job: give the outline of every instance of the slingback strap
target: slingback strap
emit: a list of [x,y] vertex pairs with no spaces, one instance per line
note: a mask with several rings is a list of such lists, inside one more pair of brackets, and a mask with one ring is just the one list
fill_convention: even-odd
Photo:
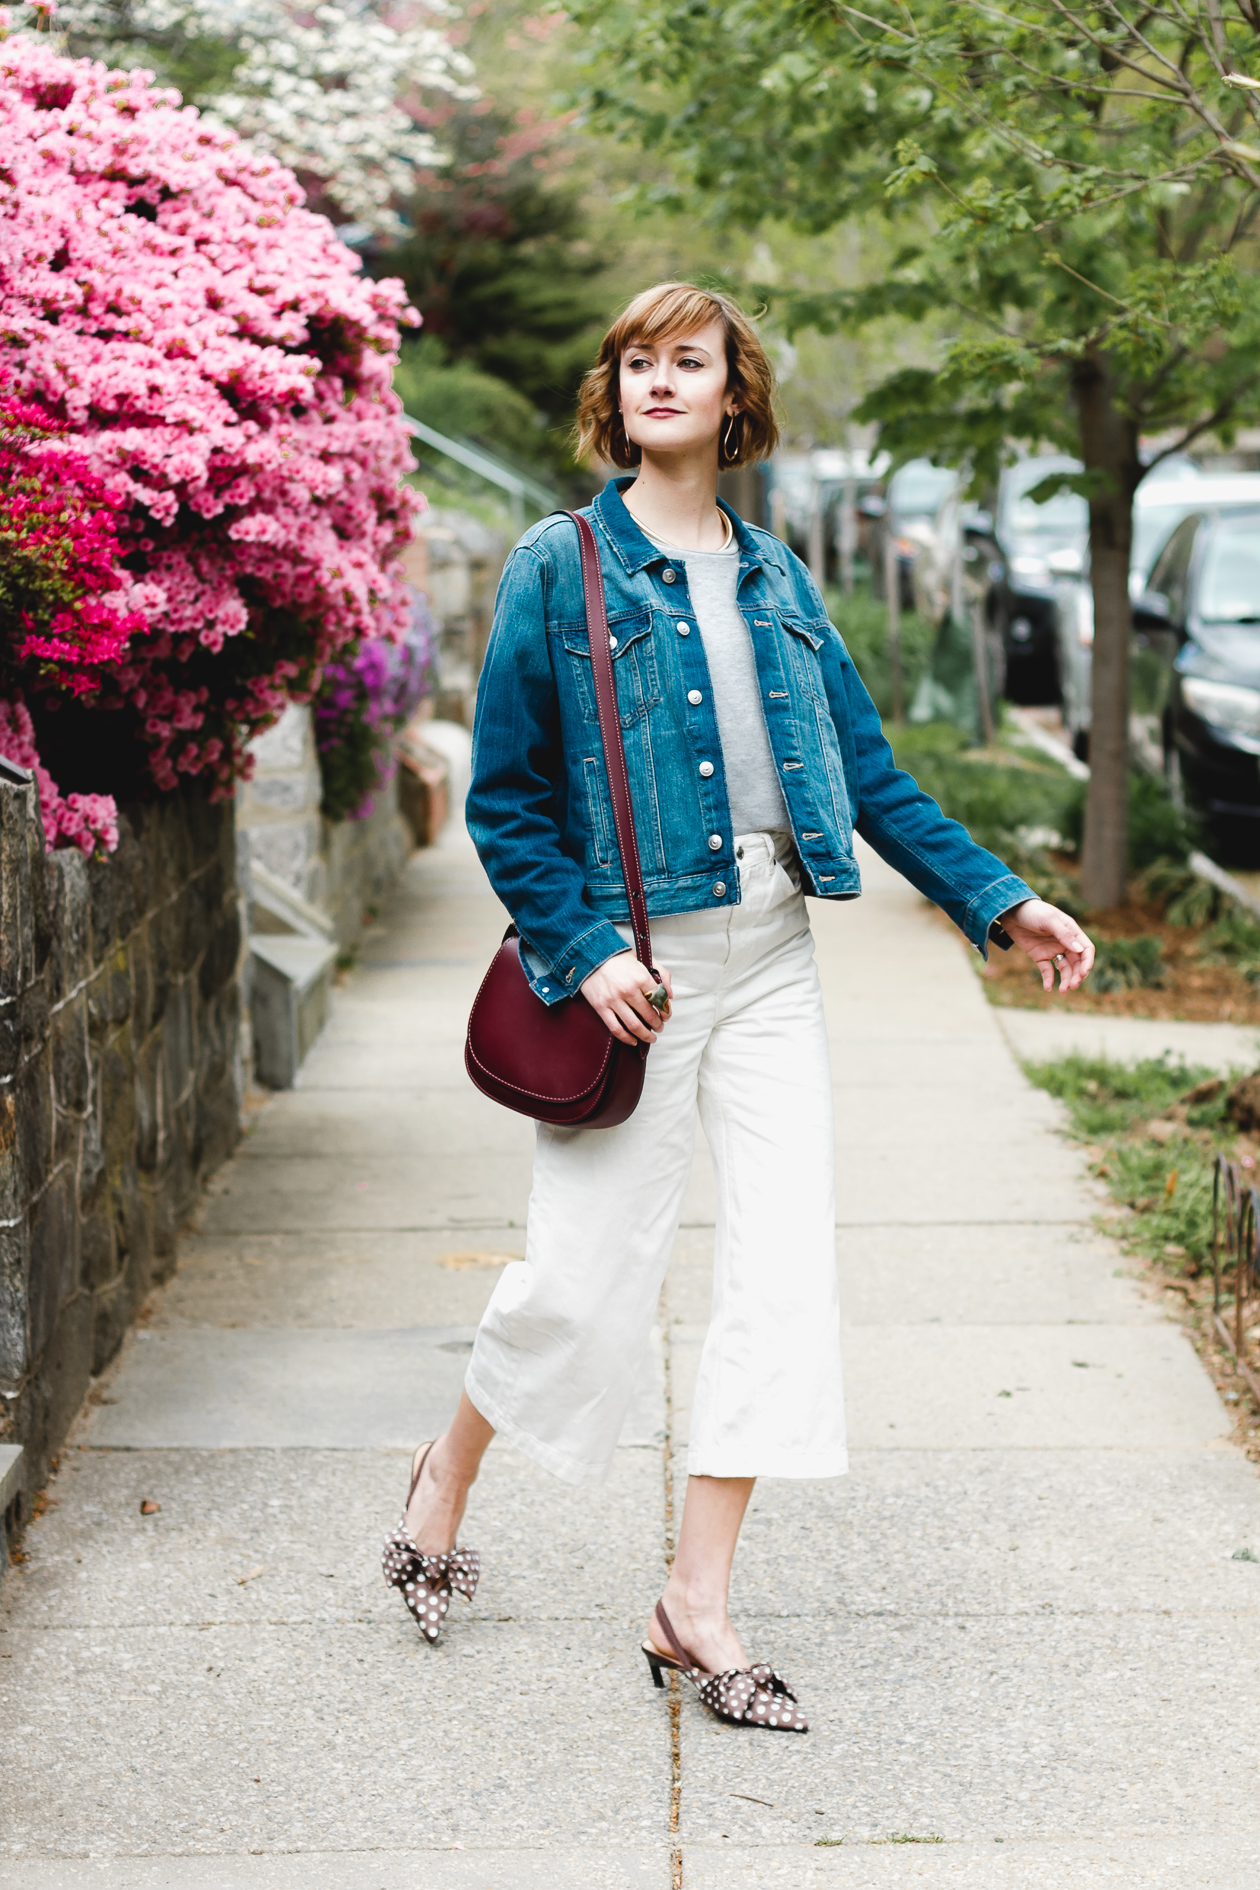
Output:
[[652,969],[650,930],[614,678],[604,589],[597,540],[589,522],[575,511],[566,512],[578,530],[589,648],[599,724],[611,794],[614,823],[637,955],[643,966]]
[[702,1671],[692,1655],[684,1648],[676,1635],[662,1602],[658,1601],[654,1615],[664,1630],[667,1639],[675,1654],[687,1668]]

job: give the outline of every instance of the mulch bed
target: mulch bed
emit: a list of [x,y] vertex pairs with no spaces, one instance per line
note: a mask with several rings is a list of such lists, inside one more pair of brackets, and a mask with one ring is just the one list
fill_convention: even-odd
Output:
[[992,949],[982,974],[989,999],[996,1005],[1038,1009],[1061,1008],[1071,1012],[1204,1022],[1228,1022],[1241,1025],[1260,1025],[1260,991],[1232,966],[1204,964],[1197,954],[1203,933],[1197,928],[1168,925],[1158,909],[1134,899],[1123,907],[1091,913],[1082,923],[1095,941],[1150,935],[1160,939],[1167,968],[1164,986],[1097,993],[1089,984],[1066,996],[1043,993],[1038,974],[1018,949],[1005,953]]

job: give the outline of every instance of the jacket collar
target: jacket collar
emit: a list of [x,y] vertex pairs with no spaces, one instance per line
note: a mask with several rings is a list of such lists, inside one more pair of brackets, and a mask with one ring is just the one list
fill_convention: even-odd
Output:
[[[592,509],[612,548],[628,574],[634,574],[654,563],[664,564],[671,561],[670,556],[647,538],[625,505],[622,494],[633,482],[634,474],[620,474],[610,479],[595,501]],[[729,505],[719,498],[718,505],[730,520],[740,552],[740,579],[749,572],[775,560],[766,556],[754,535]]]

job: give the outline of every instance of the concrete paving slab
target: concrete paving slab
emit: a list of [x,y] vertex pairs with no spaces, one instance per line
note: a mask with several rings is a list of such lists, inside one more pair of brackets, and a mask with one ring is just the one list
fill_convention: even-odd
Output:
[[6,1854],[37,1849],[67,1855],[260,1850],[410,1850],[449,1845],[651,1845],[663,1842],[670,1783],[670,1749],[635,1640],[642,1623],[513,1623],[465,1614],[434,1648],[425,1643],[401,1609],[350,1624],[65,1629],[12,1636],[13,1659],[4,1661],[0,1844]]
[[[412,1453],[248,1450],[213,1452],[70,1450],[52,1487],[53,1504],[26,1533],[25,1558],[0,1591],[0,1648],[10,1649],[12,1632],[62,1632],[68,1627],[342,1625],[371,1618],[395,1642],[418,1637],[398,1596],[384,1585],[380,1564],[381,1539],[400,1513]],[[474,1490],[461,1539],[481,1551],[484,1571],[473,1606],[455,1602],[451,1633],[473,1620],[646,1620],[664,1579],[660,1521],[663,1467],[658,1450],[619,1449],[606,1485],[582,1495],[553,1481],[515,1452],[495,1444]],[[159,1503],[157,1513],[142,1515],[143,1501]],[[545,1508],[546,1533],[535,1526]]]
[[151,1325],[158,1329],[176,1325],[222,1325],[226,1318],[245,1326],[328,1327],[382,1329],[477,1324],[506,1259],[524,1257],[523,1229],[443,1230],[426,1232],[356,1231],[333,1233],[187,1235],[180,1243],[180,1269],[157,1304]]
[[[133,1331],[108,1382],[109,1405],[93,1405],[86,1414],[79,1441],[113,1449],[408,1449],[445,1428],[457,1403],[472,1347],[474,1327],[443,1327],[406,1330],[149,1328]],[[626,1445],[659,1445],[665,1440],[660,1345],[645,1356],[621,1438]]]
[[685,1695],[681,1715],[683,1841],[781,1843],[824,1835],[869,1839],[900,1833],[955,1839],[1179,1836],[1204,1830],[1260,1834],[1254,1787],[1260,1732],[1255,1716],[1239,1709],[1260,1678],[1260,1648],[1253,1633],[1234,1618],[1125,1616],[1113,1618],[946,1620],[751,1623],[747,1639],[793,1681],[812,1726],[806,1737],[722,1725]]
[[669,1890],[672,1880],[671,1853],[663,1847],[554,1846],[532,1849],[523,1845],[504,1850],[472,1844],[440,1851],[400,1850],[233,1854],[217,1857],[191,1854],[98,1861],[78,1859],[27,1859],[13,1864],[5,1873],[6,1890],[395,1890],[402,1883],[410,1890],[594,1890]]
[[[845,1330],[842,1341],[850,1445],[855,1448],[910,1449],[1202,1449],[1227,1441],[1233,1424],[1183,1333],[1169,1322],[1159,1326],[1035,1327],[864,1326]],[[705,1332],[677,1325],[669,1327],[675,1441],[682,1444]]]
[[532,1168],[532,1148],[509,1153],[473,1151],[439,1160],[357,1157],[331,1163],[325,1158],[291,1156],[280,1159],[235,1161],[211,1186],[196,1220],[201,1232],[246,1233],[524,1226]]
[[668,1890],[673,1880],[670,1851],[660,1847],[611,1848],[604,1845],[547,1845],[536,1850],[518,1844],[508,1850],[457,1844],[447,1850],[333,1850],[329,1852],[235,1852],[220,1859],[184,1854],[175,1858],[126,1858],[99,1863],[79,1858],[27,1858],[5,1871],[6,1890],[398,1890],[401,1883],[409,1890],[592,1890]]
[[842,1224],[1034,1221],[1049,1223],[1082,1219],[1082,1207],[1072,1194],[1085,1178],[1081,1152],[1052,1133],[1060,1119],[1045,1096],[1031,1092],[1020,1107],[982,1095],[905,1094],[890,1090],[837,1092],[837,1218]]
[[1150,1295],[1141,1292],[1113,1245],[1088,1226],[1023,1224],[844,1228],[836,1239],[843,1315],[848,1326],[929,1323],[948,1325],[1162,1323],[1166,1315]]
[[238,1162],[297,1157],[342,1161],[362,1158],[391,1159],[407,1165],[440,1164],[452,1155],[466,1154],[470,1147],[497,1154],[521,1154],[532,1161],[535,1136],[532,1122],[494,1104],[466,1080],[463,1090],[438,1094],[423,1088],[382,1096],[371,1090],[361,1097],[352,1113],[347,1112],[344,1095],[303,1086],[281,1110],[271,1105],[259,1114],[239,1152]]
[[966,1620],[993,1616],[1205,1615],[1234,1619],[1239,1637],[1252,1637],[1260,1615],[1260,1564],[1234,1558],[1243,1549],[1260,1556],[1260,1483],[1236,1451],[1135,1452],[1023,1450],[906,1453],[856,1450],[848,1478],[820,1483],[762,1480],[754,1491],[734,1573],[732,1602],[741,1618],[834,1618],[840,1615],[900,1619],[951,1616]]
[[1260,1065],[1260,1031],[1232,1024],[1088,1015],[1063,1011],[1025,1010],[994,1006],[993,1013],[997,1025],[1017,1058],[1026,1061],[1048,1060],[1074,1052],[1129,1063],[1164,1054],[1225,1073],[1232,1069],[1249,1071]]
[[1142,1886],[1144,1890],[1253,1890],[1260,1881],[1260,1840],[1254,1831],[1221,1833],[1209,1829],[1193,1837],[1152,1840],[1131,1835],[1112,1841],[1065,1843],[1002,1840],[909,1845],[898,1839],[820,1847],[816,1843],[785,1846],[687,1845],[682,1868],[687,1890],[758,1890],[766,1884],[861,1886],[861,1890],[899,1890],[900,1885],[949,1886],[949,1890],[1095,1890],[1099,1885]]

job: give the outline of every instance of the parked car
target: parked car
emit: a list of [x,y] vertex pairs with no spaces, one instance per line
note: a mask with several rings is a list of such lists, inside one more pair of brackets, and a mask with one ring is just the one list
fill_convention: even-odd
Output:
[[1190,514],[1176,527],[1151,571],[1149,588],[1134,601],[1134,626],[1168,684],[1163,720],[1166,750],[1172,772],[1179,773],[1188,804],[1206,821],[1217,857],[1251,865],[1260,864],[1260,503],[1245,506],[1222,505]]
[[1044,454],[1021,461],[1005,470],[1000,479],[994,521],[994,549],[989,568],[988,620],[998,634],[1005,655],[1006,691],[1014,700],[1033,704],[1058,700],[1058,678],[1055,657],[1055,597],[1059,580],[1083,569],[1088,542],[1088,507],[1084,497],[1066,489],[1040,505],[1028,495],[1054,473],[1080,472],[1080,463],[1065,454]]
[[933,540],[939,509],[958,484],[959,476],[957,469],[937,467],[926,459],[917,459],[900,466],[888,482],[882,505],[869,502],[859,507],[873,528],[870,533],[873,592],[878,598],[884,596],[884,544],[891,533],[896,551],[902,608],[914,608],[913,565],[920,551]]
[[[765,466],[770,527],[810,565],[812,548],[821,558],[827,581],[838,579],[845,556],[847,529],[849,555],[868,556],[866,534],[870,529],[870,507],[878,515],[883,513],[882,482],[888,463],[887,453],[873,456],[861,450],[819,448],[806,452],[780,451]],[[845,508],[851,504],[850,522],[846,528]]]
[[938,628],[950,609],[984,605],[989,583],[989,568],[995,548],[992,515],[976,503],[963,498],[961,486],[954,487],[937,511],[929,540],[921,546],[912,563],[912,592],[915,611]]
[[[1174,529],[1192,513],[1215,505],[1260,504],[1260,473],[1205,474],[1194,470],[1184,460],[1166,474],[1150,474],[1136,493],[1129,585],[1131,598],[1145,592],[1153,565]],[[1088,759],[1092,682],[1093,604],[1087,565],[1077,577],[1065,573],[1058,583],[1055,598],[1056,655],[1063,721],[1074,750],[1080,759]],[[1133,669],[1133,734],[1135,745],[1150,765],[1159,766],[1164,748],[1162,718],[1166,692],[1165,666],[1157,659],[1153,667],[1146,642],[1140,634],[1135,641]]]

